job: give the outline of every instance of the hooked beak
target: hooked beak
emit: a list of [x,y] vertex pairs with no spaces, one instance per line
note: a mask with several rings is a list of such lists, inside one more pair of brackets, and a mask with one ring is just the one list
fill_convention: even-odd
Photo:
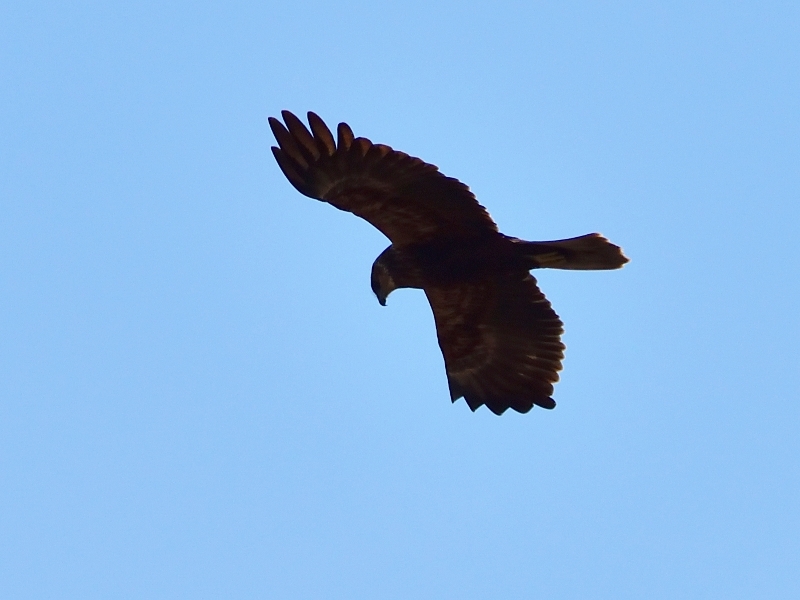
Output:
[[381,306],[386,306],[386,296],[380,295],[378,295],[377,298]]

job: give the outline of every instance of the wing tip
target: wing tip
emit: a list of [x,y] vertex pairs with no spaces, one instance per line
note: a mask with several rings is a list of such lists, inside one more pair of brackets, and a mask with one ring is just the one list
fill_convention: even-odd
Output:
[[510,400],[503,398],[478,398],[462,390],[454,381],[449,384],[450,390],[451,402],[454,403],[463,397],[470,410],[474,413],[482,406],[486,406],[489,411],[498,416],[503,415],[509,408],[521,414],[526,414],[535,406],[548,410],[552,410],[556,407],[556,403],[551,396],[545,397],[527,398],[519,400]]

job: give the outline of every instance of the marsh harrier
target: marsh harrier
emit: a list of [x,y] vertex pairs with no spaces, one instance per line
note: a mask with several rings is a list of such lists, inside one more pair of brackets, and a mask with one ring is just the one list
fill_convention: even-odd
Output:
[[557,241],[529,242],[501,234],[488,213],[464,184],[439,172],[436,166],[354,134],[348,124],[339,123],[336,140],[318,115],[308,112],[309,130],[293,113],[282,111],[285,125],[273,117],[268,120],[279,146],[271,149],[285,176],[299,192],[365,219],[388,237],[392,244],[376,258],[372,268],[371,287],[382,306],[393,289],[415,288],[424,290],[432,309],[453,403],[462,396],[473,411],[484,404],[497,415],[510,408],[524,414],[534,406],[553,408],[553,383],[557,381],[565,346],[561,343],[562,323],[530,274],[531,269],[607,270],[621,268],[628,260],[619,248],[597,233]]

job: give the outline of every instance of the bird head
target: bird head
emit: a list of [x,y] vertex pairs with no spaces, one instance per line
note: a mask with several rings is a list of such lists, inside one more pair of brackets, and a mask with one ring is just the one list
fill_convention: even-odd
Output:
[[381,305],[386,307],[386,299],[391,292],[396,289],[395,283],[386,265],[382,259],[382,254],[373,264],[371,275],[371,287]]

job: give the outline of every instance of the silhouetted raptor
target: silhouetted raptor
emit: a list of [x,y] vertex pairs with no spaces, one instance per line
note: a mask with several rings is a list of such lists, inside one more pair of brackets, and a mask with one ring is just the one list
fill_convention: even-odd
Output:
[[466,185],[439,172],[436,167],[391,148],[353,135],[349,125],[339,123],[336,140],[318,115],[308,112],[310,132],[293,113],[281,112],[286,125],[271,117],[269,123],[280,147],[272,149],[281,170],[299,192],[366,219],[393,242],[372,264],[371,286],[382,306],[391,292],[399,288],[422,288],[432,308],[453,402],[462,396],[473,411],[483,404],[498,415],[510,408],[525,414],[534,404],[548,409],[556,406],[551,396],[563,360],[562,323],[528,271],[537,268],[584,270],[618,269],[628,261],[619,248],[597,233],[559,241],[529,242],[502,235],[484,207],[479,204]]

